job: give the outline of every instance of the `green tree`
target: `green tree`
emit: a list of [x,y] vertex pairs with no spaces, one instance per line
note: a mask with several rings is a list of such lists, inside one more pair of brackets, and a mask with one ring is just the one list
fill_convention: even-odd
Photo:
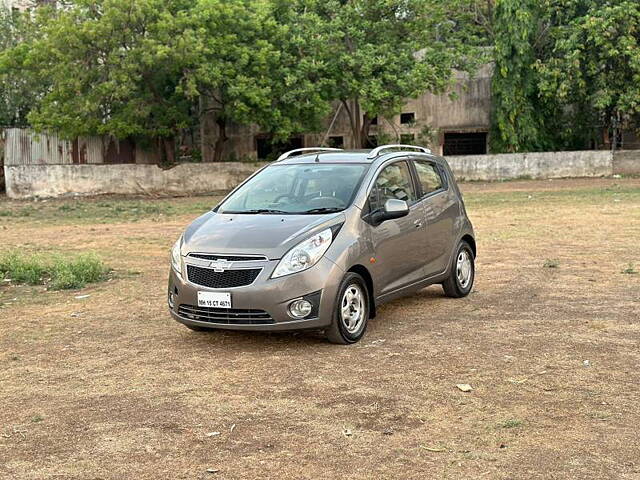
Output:
[[2,67],[6,52],[16,47],[20,42],[28,39],[32,34],[35,28],[30,16],[11,11],[0,6],[0,126],[23,126],[27,124],[27,116],[31,109],[37,102],[38,97],[45,85],[33,82],[28,76],[22,75],[18,69],[14,69],[7,65]]
[[470,41],[468,10],[460,7],[467,3],[455,0],[446,3],[434,0],[312,0],[298,2],[297,9],[317,15],[319,21],[314,25],[319,29],[309,34],[321,36],[324,44],[317,56],[322,77],[329,80],[327,98],[340,101],[348,115],[354,140],[356,146],[366,146],[369,128],[376,115],[390,115],[398,112],[408,98],[414,98],[427,91],[435,93],[445,92],[453,80],[453,69],[470,70],[478,58],[471,45],[476,42]]
[[249,0],[199,0],[191,10],[188,24],[196,33],[183,80],[189,95],[202,97],[204,106],[203,113],[213,113],[218,127],[218,138],[215,148],[214,161],[221,160],[228,124],[257,124],[265,131],[273,133],[276,139],[283,139],[294,133],[308,130],[318,126],[321,118],[328,110],[313,54],[318,47],[318,37],[305,35],[313,28],[314,18],[307,15],[295,16],[285,1],[274,2]]
[[188,0],[104,0],[100,1],[78,0],[68,9],[37,9],[38,35],[17,45],[5,55],[4,70],[9,69],[48,87],[41,99],[27,118],[37,130],[55,130],[67,138],[85,135],[103,134],[121,138],[135,138],[154,142],[166,161],[173,162],[175,153],[174,139],[180,130],[192,121],[193,102],[180,88],[184,53],[189,47],[189,32],[180,32],[176,21],[189,5]]
[[314,58],[316,37],[306,37],[308,16],[293,16],[283,0],[201,0],[194,2],[187,0],[77,0],[67,9],[38,11],[40,30],[37,36],[10,49],[0,70],[17,73],[49,87],[28,117],[34,128],[54,130],[69,138],[84,135],[110,135],[119,139],[128,138],[155,145],[169,164],[175,160],[175,138],[186,128],[192,128],[207,114],[214,114],[221,134],[216,149],[215,160],[220,160],[228,123],[257,124],[281,138],[318,124],[327,107]]
[[540,99],[538,87],[538,75],[534,65],[544,49],[546,25],[538,0],[497,0],[495,9],[494,38],[494,53],[495,69],[492,84],[493,101],[491,147],[492,151],[505,152],[533,151],[543,149],[549,145],[545,123],[549,109]]
[[[617,138],[620,127],[638,117],[640,112],[640,4],[636,1],[627,0],[609,1],[577,1],[563,2],[552,0],[547,3],[551,15],[559,20],[552,30],[554,48],[551,56],[538,62],[538,68],[542,76],[540,84],[542,94],[548,98],[553,97],[569,108],[592,113],[590,120],[592,127],[596,122],[612,133],[613,139]],[[615,140],[611,144],[615,149]]]
[[469,32],[473,34],[471,40],[476,42],[480,45],[492,48],[494,40],[494,13],[496,0],[470,0],[467,2],[456,3],[455,8],[459,11],[457,16],[465,20],[465,27]]

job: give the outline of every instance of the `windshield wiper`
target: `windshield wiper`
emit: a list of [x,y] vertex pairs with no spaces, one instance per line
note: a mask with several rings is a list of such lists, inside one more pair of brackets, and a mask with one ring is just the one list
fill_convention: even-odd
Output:
[[274,209],[268,209],[256,209],[240,211],[226,211],[220,212],[227,214],[289,214],[293,213],[280,210]]
[[298,212],[296,213],[303,214],[314,214],[329,213],[333,213],[338,212],[344,210],[344,208],[334,207],[320,207],[322,208],[317,208],[306,210],[307,211]]

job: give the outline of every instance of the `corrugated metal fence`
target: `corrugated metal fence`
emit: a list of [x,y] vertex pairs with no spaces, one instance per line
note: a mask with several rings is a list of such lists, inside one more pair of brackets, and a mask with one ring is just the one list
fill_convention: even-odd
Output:
[[127,140],[119,141],[109,137],[80,137],[72,141],[63,139],[54,133],[37,133],[28,129],[10,128],[5,130],[5,165],[57,165],[92,164],[147,163],[155,163],[154,155],[136,149],[134,144]]

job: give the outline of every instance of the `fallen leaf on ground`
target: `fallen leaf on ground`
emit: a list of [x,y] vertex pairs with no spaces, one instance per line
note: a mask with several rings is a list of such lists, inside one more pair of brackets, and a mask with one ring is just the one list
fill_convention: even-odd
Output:
[[419,447],[430,452],[441,453],[441,452],[445,452],[446,450],[445,448],[433,447],[429,447],[422,445]]
[[513,378],[508,379],[509,382],[515,384],[520,384],[524,383],[528,380],[527,378],[519,379]]

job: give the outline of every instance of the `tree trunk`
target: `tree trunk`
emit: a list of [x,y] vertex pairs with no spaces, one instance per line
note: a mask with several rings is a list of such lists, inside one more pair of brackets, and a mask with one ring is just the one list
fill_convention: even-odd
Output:
[[349,101],[344,99],[341,100],[341,101],[347,113],[350,124],[351,131],[355,141],[354,129],[355,130],[354,120],[352,111],[349,105]]
[[176,164],[175,151],[175,138],[171,137],[163,137],[160,139],[161,161],[162,164],[170,166]]
[[353,98],[355,99],[341,101],[344,106],[349,118],[354,148],[367,148],[367,142],[366,142],[371,121],[365,113],[364,123],[363,121],[360,104],[358,98]]
[[362,148],[366,146],[363,144],[362,133],[362,124],[361,109],[359,99],[355,98],[353,101],[354,125],[354,142],[357,148]]
[[225,143],[228,139],[226,132],[226,121],[221,118],[217,118],[216,123],[218,127],[218,136],[215,144],[213,162],[221,162]]
[[360,137],[361,135],[362,148],[368,148],[369,144],[369,140],[368,142],[370,128],[373,118],[369,116],[369,115],[366,111],[363,116],[361,131]]

